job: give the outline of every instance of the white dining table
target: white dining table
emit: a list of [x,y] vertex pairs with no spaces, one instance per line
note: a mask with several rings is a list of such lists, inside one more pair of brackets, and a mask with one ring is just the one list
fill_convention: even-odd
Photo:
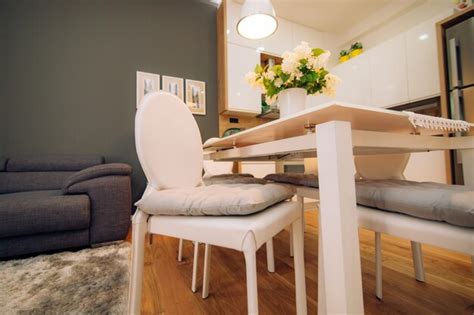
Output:
[[338,102],[334,101],[311,108],[290,116],[272,121],[230,136],[206,142],[204,158],[219,161],[276,161],[298,159],[317,156],[320,197],[320,209],[318,281],[318,314],[364,314],[361,268],[356,203],[353,155],[402,153],[460,149],[462,153],[465,183],[474,187],[474,136],[448,137],[450,131],[416,127],[410,122],[408,113]]

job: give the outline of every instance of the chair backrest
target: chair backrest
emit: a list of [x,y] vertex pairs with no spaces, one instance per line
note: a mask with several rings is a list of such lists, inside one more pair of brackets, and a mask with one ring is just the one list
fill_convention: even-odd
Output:
[[135,136],[136,148],[139,160],[150,186],[156,189],[185,188],[198,186],[201,182],[203,159],[202,141],[198,126],[188,107],[176,96],[166,92],[158,91],[145,96],[137,111],[135,119]]
[[392,154],[388,155],[379,155],[357,156],[355,158],[355,165],[357,173],[356,177],[359,178],[375,180],[384,179],[405,179],[404,172],[410,158],[410,154]]

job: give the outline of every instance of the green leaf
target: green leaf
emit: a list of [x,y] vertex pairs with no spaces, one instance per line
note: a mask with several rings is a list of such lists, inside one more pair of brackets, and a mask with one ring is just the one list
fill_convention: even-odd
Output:
[[326,52],[326,51],[320,48],[313,48],[312,51],[313,56],[317,57],[318,56]]

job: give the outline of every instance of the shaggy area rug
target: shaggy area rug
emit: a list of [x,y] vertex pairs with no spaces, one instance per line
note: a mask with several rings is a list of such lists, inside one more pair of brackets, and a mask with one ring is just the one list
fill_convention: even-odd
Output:
[[123,243],[73,252],[67,252],[24,259],[0,262],[0,314],[106,314],[125,314],[127,310],[129,265],[130,244],[123,242]]

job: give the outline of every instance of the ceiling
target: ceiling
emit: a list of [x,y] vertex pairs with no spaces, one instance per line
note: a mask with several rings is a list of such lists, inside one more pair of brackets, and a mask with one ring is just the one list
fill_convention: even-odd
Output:
[[[394,5],[407,5],[413,2],[413,0],[272,0],[273,5],[278,16],[296,23],[308,26],[323,32],[338,33],[343,33],[359,22],[375,15],[380,11],[383,11]],[[235,1],[243,4],[244,0],[235,0]]]

